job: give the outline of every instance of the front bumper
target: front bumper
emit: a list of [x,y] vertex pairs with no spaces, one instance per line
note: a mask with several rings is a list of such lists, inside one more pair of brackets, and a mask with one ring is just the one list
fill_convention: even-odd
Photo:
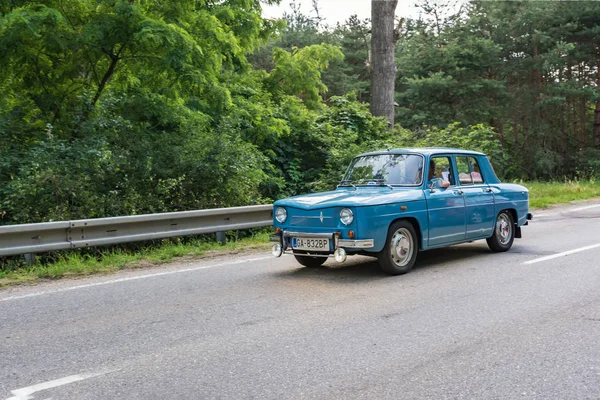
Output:
[[279,243],[282,250],[282,254],[292,254],[293,252],[288,239],[292,237],[313,238],[327,238],[331,240],[333,250],[327,253],[321,252],[310,253],[310,251],[302,250],[303,254],[313,256],[330,257],[339,249],[366,249],[374,247],[374,239],[362,239],[358,240],[352,239],[340,239],[340,232],[323,233],[301,232],[282,230],[281,232],[270,236],[270,241]]

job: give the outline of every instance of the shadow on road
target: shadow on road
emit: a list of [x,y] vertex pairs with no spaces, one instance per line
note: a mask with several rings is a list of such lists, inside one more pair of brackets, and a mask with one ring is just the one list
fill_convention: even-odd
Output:
[[477,243],[454,246],[426,251],[419,253],[419,255],[414,269],[426,269],[434,267],[445,267],[458,261],[465,261],[480,257],[492,256],[495,253],[492,253],[485,243]]
[[[276,273],[275,277],[286,278],[304,278],[342,280],[346,279],[357,282],[375,278],[387,278],[392,277],[380,269],[376,257],[351,256],[342,265],[330,258],[321,268],[309,268],[303,267],[296,263],[293,257],[285,257],[291,269]],[[411,273],[437,268],[449,268],[456,267],[455,263],[479,258],[492,257],[492,253],[485,244],[467,244],[420,252],[416,264]]]

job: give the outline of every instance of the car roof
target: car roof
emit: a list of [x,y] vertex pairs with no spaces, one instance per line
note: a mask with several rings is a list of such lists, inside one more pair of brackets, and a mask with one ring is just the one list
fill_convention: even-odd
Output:
[[456,154],[479,155],[484,155],[486,154],[476,151],[455,148],[437,147],[425,147],[423,148],[406,148],[388,149],[369,152],[360,154],[359,156],[382,154],[409,154],[407,153],[429,155],[453,153]]

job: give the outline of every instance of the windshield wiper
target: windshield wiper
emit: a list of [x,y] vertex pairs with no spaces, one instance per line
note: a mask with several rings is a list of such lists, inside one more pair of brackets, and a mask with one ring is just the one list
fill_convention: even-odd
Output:
[[354,188],[355,190],[357,189],[355,185],[350,182],[352,181],[348,180],[342,180],[338,186],[339,187],[346,187],[350,186]]
[[375,182],[380,186],[386,186],[393,190],[393,186],[389,184],[385,183],[385,179],[377,178],[378,179],[373,179],[371,180]]

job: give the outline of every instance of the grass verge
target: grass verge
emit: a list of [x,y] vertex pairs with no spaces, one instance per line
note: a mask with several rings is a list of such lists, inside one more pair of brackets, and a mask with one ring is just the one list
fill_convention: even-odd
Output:
[[239,251],[246,251],[254,249],[267,251],[270,247],[268,231],[257,233],[250,237],[228,242],[224,245],[213,241],[199,240],[177,241],[165,240],[150,246],[130,250],[121,248],[103,249],[101,253],[88,252],[84,254],[80,251],[64,252],[58,253],[52,261],[38,260],[34,266],[26,267],[20,262],[7,263],[0,271],[0,288],[13,285],[31,283],[41,280],[83,276],[93,274],[104,274],[113,273],[119,270],[149,267],[169,262],[182,257],[204,258],[227,254],[234,254]]
[[600,181],[592,179],[588,180],[582,181],[567,180],[563,182],[518,182],[529,188],[530,200],[530,208],[544,208],[556,204],[568,203],[572,201],[585,200],[600,197]]
[[[51,260],[38,260],[33,267],[24,267],[22,262],[15,262],[0,266],[0,288],[25,283],[32,283],[40,280],[113,273],[119,270],[148,267],[169,262],[182,257],[201,258],[256,249],[266,251],[270,248],[269,239],[269,232],[265,230],[254,234],[250,237],[228,242],[224,245],[204,239],[178,240],[165,240],[146,247],[122,248],[109,248],[97,249],[98,253],[77,251],[60,253]],[[516,182],[527,187],[530,193],[530,207],[534,209],[579,200],[584,200],[600,197],[600,181],[587,180],[582,181],[548,182]]]

